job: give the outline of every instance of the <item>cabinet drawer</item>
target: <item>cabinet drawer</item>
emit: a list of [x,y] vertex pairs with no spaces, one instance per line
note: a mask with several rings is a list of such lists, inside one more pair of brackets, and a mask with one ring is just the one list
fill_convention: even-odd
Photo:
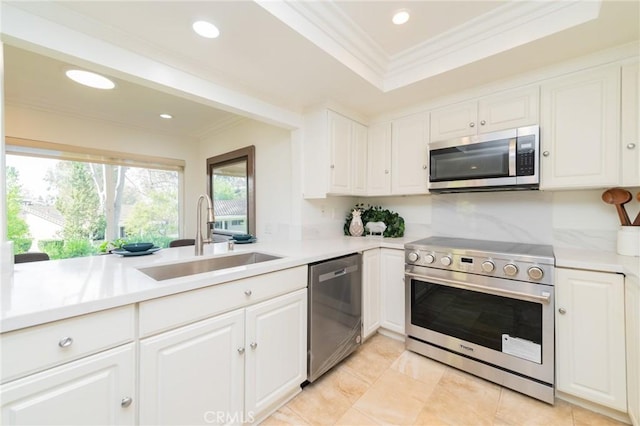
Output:
[[145,337],[166,330],[190,323],[240,307],[245,306],[296,290],[307,286],[307,265],[247,278],[196,290],[160,298],[140,303],[139,308],[139,317],[140,337]]
[[134,305],[124,307],[103,311],[6,333],[0,336],[2,348],[2,382],[4,382],[112,347],[134,340]]

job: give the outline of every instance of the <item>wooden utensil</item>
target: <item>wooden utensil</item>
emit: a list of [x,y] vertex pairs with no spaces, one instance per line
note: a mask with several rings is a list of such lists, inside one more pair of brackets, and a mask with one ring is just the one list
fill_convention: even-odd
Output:
[[624,205],[632,199],[632,196],[630,192],[621,188],[613,188],[605,191],[602,195],[602,200],[606,203],[615,205],[622,226],[630,226],[631,222],[627,213],[624,207]]
[[[640,226],[640,211],[634,220],[633,223],[634,226]],[[639,192],[636,197],[639,202],[640,200],[640,192]]]

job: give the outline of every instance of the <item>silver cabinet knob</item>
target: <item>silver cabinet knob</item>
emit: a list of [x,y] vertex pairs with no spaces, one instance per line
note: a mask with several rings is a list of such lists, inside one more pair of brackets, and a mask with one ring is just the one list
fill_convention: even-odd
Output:
[[636,144],[634,143],[629,143],[626,145],[627,149],[631,150],[635,148],[636,146]]
[[254,349],[254,351],[257,347],[257,343],[255,342],[254,342],[250,343],[251,350],[252,349]]
[[247,296],[251,296],[252,295],[252,291],[251,290],[247,290],[243,293]]
[[408,260],[412,262],[416,262],[419,258],[419,254],[416,252],[410,252],[407,256]]
[[427,169],[427,165],[423,165],[422,167],[424,171],[425,170]]
[[560,308],[559,307],[558,312],[563,315],[566,314],[566,309],[562,308]]
[[445,256],[441,258],[441,261],[442,265],[447,266],[451,265],[452,261],[450,257],[449,256]]
[[334,164],[331,164],[330,167],[332,169],[336,168],[335,167]]
[[474,126],[475,128],[475,123],[474,122],[470,122],[469,125],[469,127],[473,128]]
[[534,280],[540,280],[543,276],[544,275],[543,270],[539,267],[533,266],[535,267],[530,267],[527,272],[529,277]]
[[480,123],[481,125],[485,125],[486,123],[485,119],[484,121],[483,119]]
[[237,350],[239,354],[243,354],[245,352],[245,348],[243,347],[238,348]]
[[506,264],[503,268],[505,274],[509,276],[514,276],[518,273],[518,269],[516,265],[512,264]]
[[385,170],[384,172],[385,174],[389,174],[391,172],[389,170]]
[[495,264],[491,261],[485,261],[481,264],[481,268],[484,272],[489,273],[495,270]]
[[73,339],[70,337],[65,337],[58,342],[59,347],[64,348],[71,346],[73,343]]
[[133,401],[131,397],[123,397],[121,401],[121,405],[124,409],[125,408],[129,407],[132,403],[132,401]]
[[548,157],[550,154],[550,152],[548,151],[544,151],[543,154],[544,157]]

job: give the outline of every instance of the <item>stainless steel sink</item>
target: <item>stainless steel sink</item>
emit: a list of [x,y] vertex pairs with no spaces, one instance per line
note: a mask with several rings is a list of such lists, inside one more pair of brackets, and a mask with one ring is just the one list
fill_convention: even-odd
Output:
[[170,279],[202,273],[215,271],[229,268],[254,264],[274,260],[281,259],[281,257],[271,255],[257,252],[253,252],[227,256],[217,257],[187,262],[156,266],[144,268],[139,268],[138,270],[158,281]]

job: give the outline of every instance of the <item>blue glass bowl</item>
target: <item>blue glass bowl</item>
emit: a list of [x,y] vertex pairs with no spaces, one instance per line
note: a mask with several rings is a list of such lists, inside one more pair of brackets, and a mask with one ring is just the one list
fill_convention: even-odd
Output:
[[249,234],[236,234],[232,236],[233,239],[237,241],[245,241],[249,240],[254,237],[253,236]]
[[122,245],[122,249],[123,249],[130,252],[137,252],[146,251],[152,248],[155,245],[152,243],[128,243],[130,244],[126,244]]

